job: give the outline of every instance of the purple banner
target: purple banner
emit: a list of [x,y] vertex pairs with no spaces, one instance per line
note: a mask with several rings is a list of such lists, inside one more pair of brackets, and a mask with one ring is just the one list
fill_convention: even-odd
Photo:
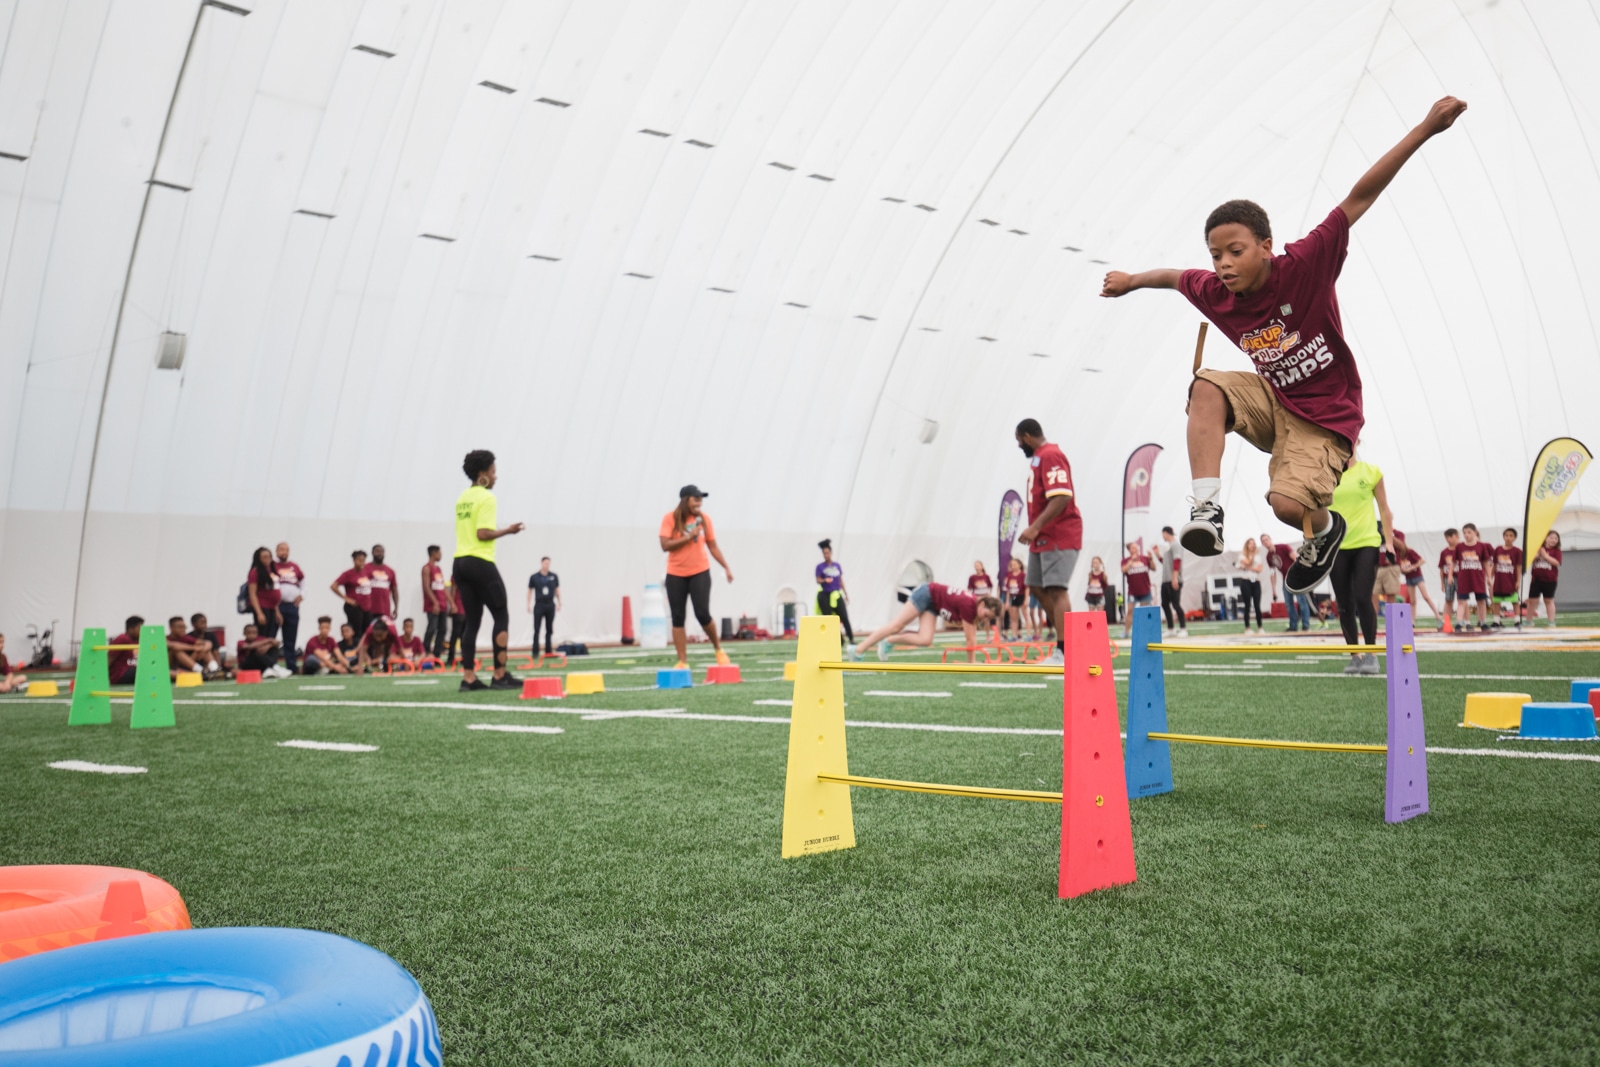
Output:
[[1007,490],[1003,496],[1000,508],[998,527],[999,548],[998,552],[999,566],[995,582],[996,588],[1004,590],[1004,577],[1008,571],[1013,545],[1016,537],[1023,527],[1024,505],[1020,494],[1013,490]]

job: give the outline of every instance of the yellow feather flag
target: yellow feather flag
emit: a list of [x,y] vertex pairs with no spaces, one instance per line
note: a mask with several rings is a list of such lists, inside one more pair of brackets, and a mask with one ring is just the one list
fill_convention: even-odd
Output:
[[1541,451],[1531,473],[1524,525],[1524,575],[1528,570],[1571,492],[1593,457],[1587,447],[1573,438],[1563,437],[1548,442]]

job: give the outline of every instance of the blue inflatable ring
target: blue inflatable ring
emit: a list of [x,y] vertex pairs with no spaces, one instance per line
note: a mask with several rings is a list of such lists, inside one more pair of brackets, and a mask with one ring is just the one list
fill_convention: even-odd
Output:
[[0,1060],[10,1067],[258,1067],[442,1067],[440,1040],[431,1008],[417,981],[387,955],[351,939],[309,930],[266,928],[220,928],[166,932],[81,945],[0,964]]

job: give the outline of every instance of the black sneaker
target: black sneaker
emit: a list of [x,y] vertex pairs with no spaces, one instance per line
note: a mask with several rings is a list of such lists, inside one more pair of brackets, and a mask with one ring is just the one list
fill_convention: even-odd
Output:
[[1223,509],[1213,501],[1198,502],[1191,498],[1191,520],[1181,528],[1179,539],[1183,549],[1197,556],[1206,557],[1220,555],[1224,551],[1223,528]]
[[1327,533],[1303,542],[1298,551],[1295,561],[1285,576],[1284,586],[1291,593],[1307,593],[1317,585],[1330,571],[1346,532],[1347,525],[1343,517],[1336,512],[1330,512],[1332,524]]
[[521,681],[513,676],[508,672],[504,676],[493,679],[489,685],[489,689],[502,690],[510,689],[513,690],[521,690]]
[[458,689],[463,692],[476,691],[484,691],[491,687],[479,679],[475,679],[471,681],[462,680]]

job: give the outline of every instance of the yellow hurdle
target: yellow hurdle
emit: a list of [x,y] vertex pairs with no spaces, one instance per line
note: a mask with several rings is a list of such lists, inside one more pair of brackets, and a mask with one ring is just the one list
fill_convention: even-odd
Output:
[[[1147,646],[1152,651],[1183,653],[1262,653],[1269,654],[1338,655],[1368,653],[1378,655],[1387,655],[1386,646],[1366,645],[1327,645],[1301,646],[1277,644],[1269,645],[1204,645],[1173,643],[1152,643]],[[1409,654],[1414,651],[1413,644],[1401,645],[1401,652]]]
[[1328,743],[1254,739],[1158,732],[1153,731],[1146,734],[1148,738],[1168,741],[1255,748],[1352,753],[1387,753],[1387,746],[1371,744]]
[[873,788],[962,797],[1042,802],[1060,804],[1063,793],[1057,792],[962,786],[867,777],[843,774],[817,773],[818,781]]
[[[1021,664],[995,665],[961,664],[938,664],[880,663],[825,661],[815,664],[817,669],[840,671],[930,673],[1045,675],[1061,677],[1064,669],[1061,665]],[[1102,669],[1099,665],[1089,665],[1087,669],[1090,675],[1098,676]]]

